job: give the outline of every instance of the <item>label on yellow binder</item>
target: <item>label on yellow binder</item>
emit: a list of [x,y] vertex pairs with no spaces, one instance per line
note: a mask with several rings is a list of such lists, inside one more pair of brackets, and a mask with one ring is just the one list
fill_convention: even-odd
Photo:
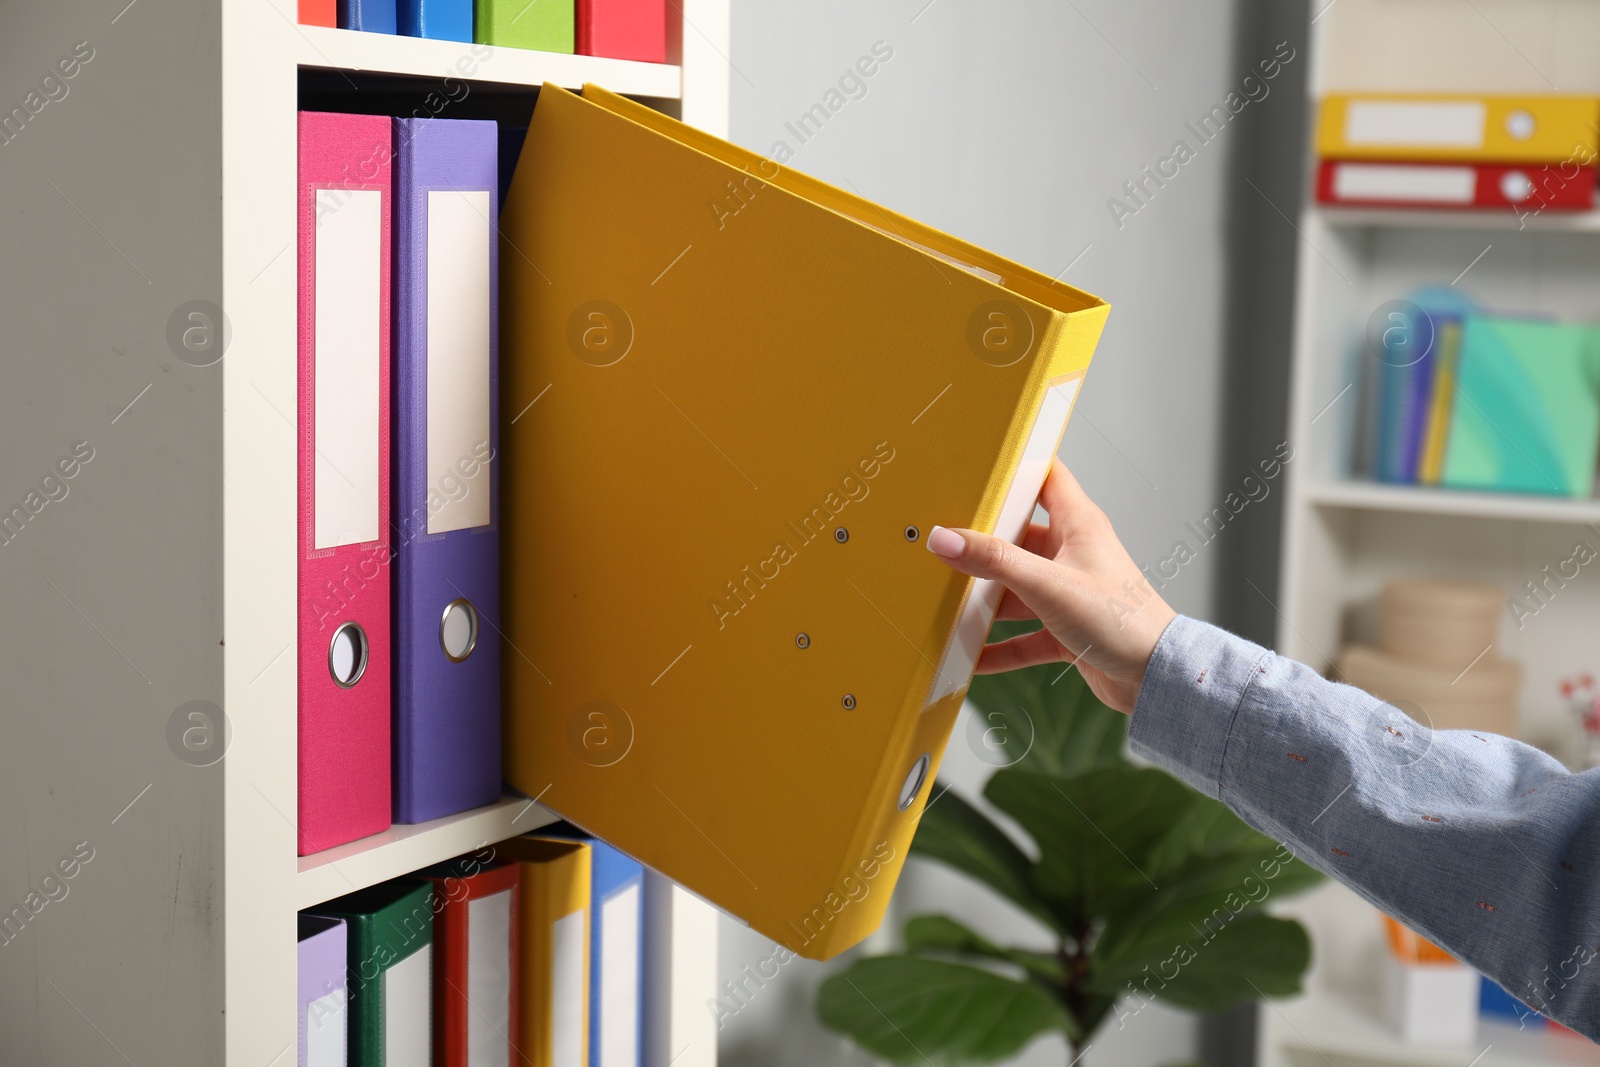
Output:
[[1023,533],[1109,310],[1101,300],[592,86],[579,96],[549,84],[542,89],[503,215],[502,290],[503,604],[506,779],[532,797],[803,956],[828,959],[876,929],[910,844],[998,598],[925,550],[933,525],[975,528],[1015,539]]

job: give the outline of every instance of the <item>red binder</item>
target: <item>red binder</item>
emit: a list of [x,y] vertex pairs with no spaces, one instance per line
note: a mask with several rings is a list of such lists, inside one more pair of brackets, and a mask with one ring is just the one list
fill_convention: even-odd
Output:
[[576,50],[578,54],[659,63],[666,62],[666,0],[576,0]]
[[299,216],[299,402],[298,849],[301,856],[380,831],[390,826],[390,583],[388,539],[389,482],[390,200],[391,119],[385,117],[302,112],[299,118],[298,204]]
[[337,25],[335,0],[298,0],[298,20],[299,24],[332,27]]
[[515,1067],[523,1061],[518,1051],[518,912],[519,865],[511,862],[483,866],[477,857],[492,852],[490,848],[423,872],[435,886],[434,1047],[434,1067]]
[[1324,205],[1456,209],[1515,209],[1520,213],[1544,210],[1591,210],[1594,206],[1596,168],[1572,163],[1520,164],[1426,163],[1379,161],[1322,160],[1318,170],[1317,199]]

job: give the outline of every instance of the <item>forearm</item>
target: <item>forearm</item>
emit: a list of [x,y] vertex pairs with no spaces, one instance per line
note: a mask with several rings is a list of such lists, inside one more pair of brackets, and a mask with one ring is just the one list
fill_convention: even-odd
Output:
[[1204,623],[1179,617],[1158,642],[1136,704],[1129,735],[1134,751],[1230,806],[1253,827],[1291,846],[1300,857],[1349,885],[1374,904],[1568,1025],[1600,1041],[1600,964],[1588,966],[1600,949],[1600,897],[1594,877],[1600,858],[1600,771],[1575,776],[1538,749],[1488,733],[1431,730],[1360,690],[1326,681],[1308,668]]

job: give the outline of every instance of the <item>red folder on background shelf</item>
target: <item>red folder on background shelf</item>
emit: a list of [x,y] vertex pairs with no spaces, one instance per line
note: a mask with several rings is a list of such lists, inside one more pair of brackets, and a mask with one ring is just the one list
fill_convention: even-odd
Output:
[[576,0],[576,50],[579,54],[660,63],[666,62],[666,0]]
[[[484,864],[476,853],[422,872],[435,888],[433,1004],[434,1022],[434,1067],[516,1067],[521,1061],[518,1051],[518,909],[519,865],[515,863]],[[483,849],[482,856],[492,855],[492,849]]]
[[1592,210],[1596,185],[1596,168],[1571,164],[1528,165],[1325,160],[1318,167],[1317,200],[1329,205],[1408,208],[1513,209],[1521,213],[1543,210]]
[[391,120],[386,117],[302,112],[299,117],[299,287],[298,852],[305,855],[383,830],[390,825],[390,581],[387,524],[389,505],[390,182]]

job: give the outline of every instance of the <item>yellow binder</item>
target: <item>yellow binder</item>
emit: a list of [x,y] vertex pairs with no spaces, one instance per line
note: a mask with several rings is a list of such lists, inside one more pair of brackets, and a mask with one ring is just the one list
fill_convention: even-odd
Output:
[[523,836],[494,845],[496,859],[518,862],[520,869],[516,926],[519,966],[516,986],[518,1063],[577,1065],[588,1064],[592,852],[587,843]]
[[1316,149],[1322,158],[1388,159],[1520,162],[1571,162],[1582,167],[1596,163],[1600,97],[1571,95],[1486,95],[1398,93],[1329,94],[1321,100]]
[[934,524],[977,528],[1016,540],[1023,533],[1109,309],[1101,300],[590,85],[579,95],[543,86],[505,208],[502,266],[503,616],[506,778],[532,797],[806,957],[830,958],[879,925],[1001,592],[948,570],[922,543]]

